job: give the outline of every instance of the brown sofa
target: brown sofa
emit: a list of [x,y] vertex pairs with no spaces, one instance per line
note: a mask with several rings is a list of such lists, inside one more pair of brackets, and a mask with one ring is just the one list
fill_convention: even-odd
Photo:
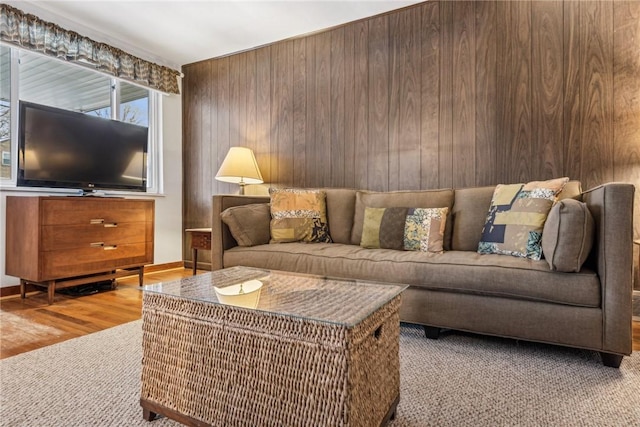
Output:
[[[593,217],[594,227],[593,246],[585,263],[577,272],[552,271],[546,259],[538,261],[502,255],[481,255],[476,252],[494,187],[403,192],[375,193],[346,189],[326,189],[327,217],[333,243],[266,243],[264,236],[268,236],[268,217],[264,219],[265,208],[261,206],[260,221],[248,217],[251,233],[261,236],[259,244],[239,246],[221,217],[222,212],[232,207],[270,202],[268,196],[213,195],[213,213],[212,270],[240,265],[338,277],[410,284],[404,294],[400,313],[401,321],[423,325],[428,338],[436,338],[441,328],[582,348],[600,352],[604,365],[618,367],[624,355],[631,354],[633,184],[609,183],[581,193],[579,182],[571,181],[558,197],[582,200]],[[431,253],[361,248],[359,244],[364,206],[383,207],[391,205],[408,206],[450,207],[443,253]]]

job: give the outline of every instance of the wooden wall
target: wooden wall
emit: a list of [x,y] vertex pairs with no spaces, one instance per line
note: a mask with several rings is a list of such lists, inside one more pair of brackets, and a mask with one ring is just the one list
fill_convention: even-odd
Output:
[[[431,1],[336,28],[225,57],[183,66],[184,227],[209,226],[211,194],[236,192],[238,187],[213,180],[229,147],[239,145],[254,149],[265,182],[304,187],[351,187],[375,190],[419,189],[478,186],[567,176],[581,180],[585,189],[610,180],[634,182],[640,192],[640,1],[595,1]],[[635,236],[640,238],[640,222],[636,217]],[[636,195],[636,213],[640,213],[640,193]]]

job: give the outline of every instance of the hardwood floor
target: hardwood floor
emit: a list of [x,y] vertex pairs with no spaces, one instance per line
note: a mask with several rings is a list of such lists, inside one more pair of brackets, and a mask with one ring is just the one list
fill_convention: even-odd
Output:
[[[23,301],[18,295],[0,299],[0,359],[25,352],[139,319],[141,315],[142,294],[138,285],[138,275],[118,279],[117,289],[84,296],[72,296],[56,293],[54,305],[47,305],[47,292],[30,292]],[[191,269],[180,268],[145,274],[144,283],[149,284],[172,280],[192,274]]]
[[[8,357],[139,319],[141,315],[142,294],[137,284],[137,275],[125,278],[119,279],[117,289],[84,296],[70,296],[56,293],[54,305],[47,305],[47,292],[31,292],[24,301],[18,296],[0,298],[0,359]],[[149,284],[172,280],[191,275],[191,269],[179,268],[145,274],[144,283]],[[640,322],[633,322],[633,351],[640,351]]]

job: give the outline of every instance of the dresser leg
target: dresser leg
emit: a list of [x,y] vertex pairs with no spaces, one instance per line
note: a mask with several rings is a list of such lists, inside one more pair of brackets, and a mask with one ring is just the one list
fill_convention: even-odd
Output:
[[21,279],[20,280],[20,294],[22,299],[25,299],[26,297],[26,284],[25,280]]
[[141,266],[139,269],[139,286],[142,287],[144,282],[144,266]]
[[53,304],[54,300],[55,288],[55,281],[47,281],[48,302],[49,305]]

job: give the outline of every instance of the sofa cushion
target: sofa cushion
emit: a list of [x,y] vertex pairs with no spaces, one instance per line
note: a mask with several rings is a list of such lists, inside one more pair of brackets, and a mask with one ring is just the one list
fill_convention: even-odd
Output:
[[482,254],[501,254],[540,260],[542,255],[541,239],[544,223],[557,195],[563,189],[569,178],[559,178],[546,181],[536,181],[523,184],[498,185],[494,191],[481,240],[478,247],[478,252]]
[[269,203],[259,203],[232,207],[226,209],[220,215],[223,222],[228,226],[232,236],[240,246],[252,246],[269,243],[270,237],[270,231],[269,227],[271,218]]
[[[353,226],[351,234],[351,245],[359,245],[361,240],[364,220],[364,212],[366,207],[383,208],[387,207],[424,208],[435,208],[448,207],[450,212],[453,202],[453,190],[449,189],[442,190],[405,191],[385,192],[357,191],[356,196]],[[449,243],[451,234],[450,227],[447,226],[445,232],[444,249],[446,250],[450,247]]]
[[408,208],[376,208],[366,207],[364,219],[362,236],[360,246],[367,248],[373,248],[377,249],[382,248],[400,250],[404,250],[404,243],[405,225],[407,218]]
[[383,249],[373,250],[354,245],[288,243],[277,245],[265,245],[249,247],[235,247],[224,252],[224,267],[243,265],[254,267],[347,278],[407,284],[418,288],[530,300],[586,307],[600,307],[600,284],[597,274],[585,267],[578,273],[564,274],[551,271],[545,260],[535,261],[529,259],[496,255],[481,255],[475,252],[463,251],[447,251],[437,254],[424,252]]
[[578,272],[590,253],[593,242],[594,230],[594,223],[593,218],[586,204],[573,199],[565,199],[556,203],[550,211],[545,224],[542,237],[542,248],[544,256],[551,270],[566,272]]
[[347,244],[351,242],[351,232],[353,224],[356,194],[356,190],[352,189],[333,189],[327,188],[322,190],[326,191],[326,200],[327,218],[330,236],[333,242]]
[[293,242],[297,241],[312,242],[331,242],[326,215],[326,192],[319,190],[295,189],[271,189],[271,221],[270,225],[271,237],[271,243]]
[[472,188],[455,190],[455,200],[450,217],[453,223],[452,227],[451,250],[476,251],[482,236],[482,231],[487,218],[487,212],[490,206],[495,186],[490,186],[486,187]]
[[406,220],[404,231],[404,249],[408,250],[428,252],[443,252],[444,236],[447,216],[449,208],[445,207],[443,208],[412,208],[408,210]]

